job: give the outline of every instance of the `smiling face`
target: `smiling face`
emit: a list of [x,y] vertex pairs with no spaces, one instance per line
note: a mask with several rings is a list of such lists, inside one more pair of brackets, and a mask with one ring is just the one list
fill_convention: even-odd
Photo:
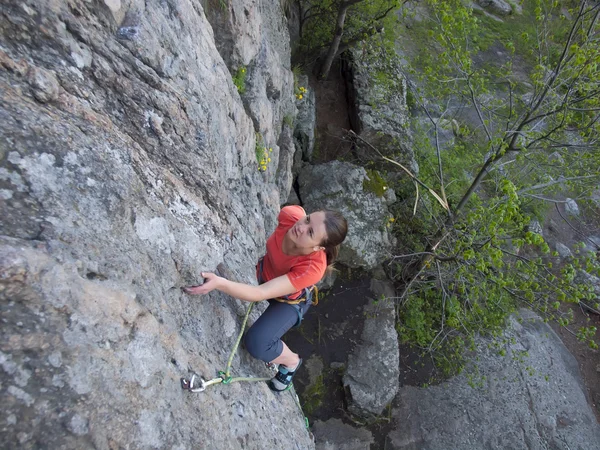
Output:
[[297,248],[314,251],[314,247],[318,247],[327,237],[325,225],[325,212],[319,211],[305,216],[300,219],[288,230],[287,235],[289,239],[294,245]]

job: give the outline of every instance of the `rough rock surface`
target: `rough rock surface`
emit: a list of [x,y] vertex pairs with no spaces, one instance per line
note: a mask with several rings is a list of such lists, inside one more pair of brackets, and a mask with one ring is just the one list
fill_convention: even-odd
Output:
[[[533,313],[522,309],[520,322],[513,317],[506,335],[507,341],[498,348],[482,340],[478,354],[478,375],[470,377],[462,375],[440,385],[426,388],[404,387],[399,390],[399,407],[392,410],[397,427],[389,436],[389,448],[400,449],[442,450],[449,449],[525,449],[538,450],[550,448],[600,450],[600,427],[585,397],[583,383],[576,361],[552,329]],[[507,353],[503,356],[499,353],[502,349]]]
[[316,116],[316,102],[314,90],[309,85],[309,80],[307,75],[299,75],[297,81],[298,87],[306,88],[306,92],[301,93],[302,98],[297,101],[298,112],[296,119],[296,125],[294,131],[294,140],[297,151],[300,152],[301,160],[311,162],[314,148],[315,138]]
[[527,228],[530,232],[544,236],[543,235],[543,227],[541,223],[537,220],[536,221],[535,219],[530,221]]
[[365,169],[346,162],[333,161],[328,163],[312,166],[307,166],[299,173],[298,180],[300,193],[305,209],[309,212],[325,208],[337,210],[343,213],[347,220],[349,228],[347,237],[340,250],[339,261],[350,267],[362,267],[371,269],[388,257],[391,246],[389,233],[386,228],[390,215],[386,205],[386,199],[364,189],[363,184],[367,176]]
[[372,435],[368,430],[353,427],[344,423],[338,419],[330,419],[324,422],[320,421],[316,421],[313,426],[313,431],[317,443],[316,450],[369,450],[374,440]]
[[573,216],[579,216],[580,212],[579,207],[577,203],[574,199],[568,198],[566,199],[565,208],[565,212],[570,215]]
[[348,409],[354,414],[367,418],[381,414],[383,410],[392,400],[398,391],[399,377],[399,351],[397,333],[395,327],[394,289],[390,282],[372,279],[371,290],[375,297],[365,308],[365,320],[361,338],[361,343],[349,357],[348,364],[343,380],[344,387],[347,395]]
[[[409,115],[406,100],[407,83],[401,72],[400,62],[391,57],[379,55],[379,50],[367,44],[361,44],[361,47],[350,50],[350,70],[352,82],[349,86],[350,103],[354,105],[351,114],[351,124],[357,134],[388,156],[401,154],[401,162],[411,168],[414,173],[418,173],[418,168],[410,142]],[[366,152],[370,152],[364,146],[360,146]]]
[[[265,236],[273,229],[284,186],[278,185],[274,172],[293,149],[282,132],[283,116],[294,113],[293,77],[289,67],[289,40],[278,2],[228,2],[223,14],[236,15],[224,25],[246,27],[244,32],[233,31],[232,59],[250,67],[245,97],[241,99],[215,43],[214,33],[199,2],[189,0],[33,1],[7,0],[2,4],[0,67],[0,291],[1,302],[0,389],[2,442],[9,448],[264,448],[264,444],[311,449],[313,444],[291,395],[273,395],[264,383],[217,385],[198,395],[180,390],[179,377],[195,371],[211,378],[224,369],[241,321],[242,304],[217,292],[201,298],[184,296],[179,287],[197,283],[199,271],[212,270],[223,260],[239,281],[254,282],[253,264],[264,250]],[[267,376],[264,366],[239,349],[233,361],[233,375]],[[274,151],[267,172],[259,173],[255,155],[256,131]]]

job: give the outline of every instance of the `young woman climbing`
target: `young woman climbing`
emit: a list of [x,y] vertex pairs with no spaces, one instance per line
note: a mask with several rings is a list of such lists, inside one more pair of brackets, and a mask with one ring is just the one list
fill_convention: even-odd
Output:
[[338,212],[329,210],[317,211],[307,215],[301,206],[285,206],[279,213],[277,227],[267,241],[265,255],[257,263],[257,272],[258,286],[234,282],[207,272],[201,274],[205,281],[203,285],[183,288],[186,293],[202,295],[216,289],[238,299],[250,302],[269,300],[269,306],[248,331],[245,338],[245,345],[251,355],[268,363],[279,365],[277,375],[267,383],[273,391],[283,391],[288,389],[297,370],[303,360],[281,340],[282,335],[300,321],[312,303],[312,288],[324,275],[328,266],[336,259],[340,245],[346,237],[347,229],[346,219]]

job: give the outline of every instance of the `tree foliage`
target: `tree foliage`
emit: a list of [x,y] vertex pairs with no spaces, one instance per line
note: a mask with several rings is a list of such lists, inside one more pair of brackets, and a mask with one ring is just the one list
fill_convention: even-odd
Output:
[[[475,334],[501,330],[506,317],[520,305],[525,305],[566,326],[570,321],[569,309],[562,307],[563,303],[580,303],[597,310],[598,302],[589,285],[576,282],[583,272],[600,276],[600,267],[594,253],[583,252],[560,266],[541,235],[529,229],[533,213],[544,209],[544,204],[567,195],[583,197],[600,182],[600,4],[586,1],[577,2],[567,10],[564,3],[538,0],[531,11],[533,28],[501,46],[508,58],[496,64],[478,64],[486,31],[472,9],[459,0],[427,0],[429,18],[419,25],[426,28],[427,51],[421,51],[413,61],[410,77],[415,98],[432,132],[417,131],[415,145],[422,169],[419,178],[437,192],[437,196],[449,202],[447,211],[434,201],[423,204],[421,237],[409,253],[394,257],[394,276],[405,284],[400,297],[400,333],[404,339],[432,352],[445,347],[443,358],[458,354]],[[452,105],[463,104],[475,119],[463,128],[456,122]],[[450,147],[439,144],[442,127],[453,122],[455,138]],[[572,331],[595,347],[593,326]],[[396,229],[402,234],[407,221],[397,221]]]
[[[386,28],[393,31],[396,20],[391,13],[399,7],[399,0],[301,0],[300,34],[301,38],[299,52],[308,55],[319,55],[322,60],[319,65],[320,77],[327,78],[333,59],[352,45],[376,33],[383,32]],[[327,49],[326,55],[322,52]]]

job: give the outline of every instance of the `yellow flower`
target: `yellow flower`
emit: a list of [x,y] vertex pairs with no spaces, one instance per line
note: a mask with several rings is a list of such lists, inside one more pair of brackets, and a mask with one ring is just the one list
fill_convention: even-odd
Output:
[[274,150],[271,148],[269,148],[269,152],[272,152]]
[[241,70],[242,73],[245,73],[246,71],[245,67],[244,69],[243,67]]
[[271,158],[268,158],[267,161],[270,162],[271,162]]
[[297,96],[298,100],[301,100],[303,97],[301,94]]
[[390,222],[394,222],[395,221],[395,217],[394,219],[393,217],[389,219]]

